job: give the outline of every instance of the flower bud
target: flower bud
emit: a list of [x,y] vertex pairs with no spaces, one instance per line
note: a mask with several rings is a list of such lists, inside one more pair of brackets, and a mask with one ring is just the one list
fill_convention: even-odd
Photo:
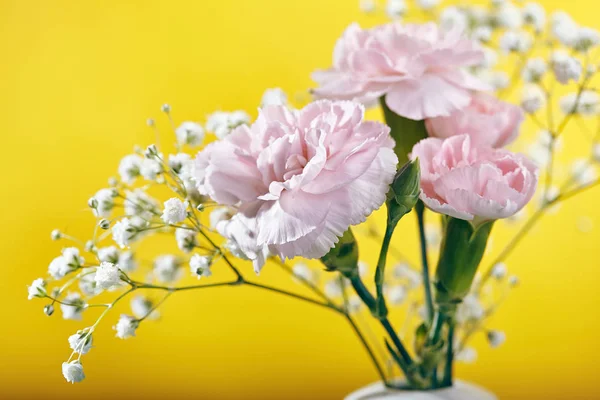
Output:
[[417,121],[406,118],[399,115],[390,110],[383,97],[380,102],[383,110],[386,124],[391,128],[390,133],[395,142],[395,146],[394,150],[400,163],[404,163],[409,160],[408,155],[416,143],[423,139],[427,138],[428,136],[424,121]]
[[168,114],[171,110],[171,106],[168,104],[166,103],[161,106],[161,111]]
[[156,145],[152,144],[145,149],[144,156],[149,159],[153,159],[158,153],[158,151]]
[[95,197],[91,197],[88,201],[88,206],[93,209],[97,209],[98,205],[98,201]]
[[100,228],[105,230],[109,229],[110,225],[110,222],[108,220],[104,219],[103,219],[99,221],[99,224]]
[[49,305],[44,306],[44,312],[47,316],[51,316],[54,312],[54,306],[51,304],[47,304]]
[[407,163],[397,171],[396,175],[391,185],[387,197],[388,217],[389,221],[395,224],[399,221],[401,217],[411,211],[419,199],[420,189],[420,168],[418,159]]
[[155,123],[154,119],[150,118],[149,117],[146,121],[147,126],[151,127],[155,125]]
[[58,229],[54,229],[51,233],[51,239],[54,241],[58,240],[62,237],[62,233]]

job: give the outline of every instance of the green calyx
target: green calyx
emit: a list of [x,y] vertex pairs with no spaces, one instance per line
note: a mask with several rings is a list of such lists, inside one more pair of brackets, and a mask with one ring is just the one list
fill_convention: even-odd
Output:
[[456,307],[469,292],[477,270],[483,256],[494,221],[485,221],[473,226],[471,222],[447,216],[445,220],[444,233],[434,284],[436,291],[435,300],[442,312],[447,315],[452,315]]
[[329,253],[322,257],[321,261],[325,266],[328,271],[338,271],[348,278],[358,274],[358,246],[355,238],[350,228],[341,236],[336,246],[329,251]]

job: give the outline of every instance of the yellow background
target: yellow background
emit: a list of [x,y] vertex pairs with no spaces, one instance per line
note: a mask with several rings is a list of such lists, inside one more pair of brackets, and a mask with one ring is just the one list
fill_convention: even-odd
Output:
[[[50,319],[42,314],[43,302],[26,300],[26,285],[46,271],[47,265],[64,244],[49,241],[49,232],[55,227],[85,238],[94,222],[84,204],[116,169],[119,159],[137,143],[150,144],[153,135],[145,125],[146,117],[156,117],[165,131],[167,126],[158,109],[163,102],[171,103],[176,120],[203,120],[206,114],[218,108],[255,110],[264,88],[278,86],[293,94],[311,86],[310,71],[329,65],[334,41],[353,19],[373,24],[358,12],[357,0],[332,0],[60,1],[2,0],[0,7],[0,118],[2,185],[0,231],[0,398],[76,398],[335,399],[377,378],[361,347],[343,320],[333,314],[291,300],[244,288],[182,293],[172,297],[162,308],[162,321],[144,325],[135,339],[121,342],[111,331],[119,310],[107,318],[96,335],[95,348],[84,359],[87,381],[76,386],[65,383],[59,366],[70,354],[66,338],[87,323],[62,320],[59,311]],[[478,336],[479,362],[458,368],[458,376],[488,387],[503,399],[599,399],[599,288],[600,189],[564,204],[559,214],[546,217],[507,263],[523,282],[489,325],[507,331],[508,341],[502,349],[490,350]],[[551,10],[561,4],[583,24],[597,25],[598,4],[594,0],[560,1],[543,1]],[[413,221],[403,224],[403,250],[416,256]],[[260,280],[295,288],[274,268],[266,268]],[[596,228],[585,235],[575,227],[580,216],[590,216]],[[508,239],[510,231],[501,227],[494,239],[495,251]],[[362,246],[363,256],[372,262],[375,247]]]

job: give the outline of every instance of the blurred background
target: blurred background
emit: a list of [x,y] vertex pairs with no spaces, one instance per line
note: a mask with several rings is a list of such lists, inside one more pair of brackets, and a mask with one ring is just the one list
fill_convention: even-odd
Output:
[[[45,275],[48,264],[66,244],[49,240],[53,228],[87,239],[95,221],[85,203],[115,173],[119,160],[137,144],[146,145],[153,141],[153,132],[144,124],[148,117],[156,118],[165,136],[169,134],[167,120],[160,112],[161,103],[170,103],[175,121],[203,120],[211,111],[245,109],[254,116],[264,89],[277,86],[302,98],[311,85],[310,72],[329,66],[334,42],[351,21],[375,25],[379,19],[361,14],[356,0],[319,0],[119,1],[3,0],[0,4],[0,76],[0,98],[3,177],[0,292],[4,301],[0,310],[0,399],[111,398],[300,399],[336,399],[378,378],[367,357],[344,320],[330,312],[246,287],[179,293],[161,307],[162,320],[145,324],[134,339],[123,341],[115,338],[111,327],[118,319],[119,309],[106,318],[94,338],[95,349],[85,356],[86,381],[76,385],[67,384],[61,374],[61,363],[71,354],[66,338],[89,322],[63,321],[59,312],[48,318],[42,312],[44,300],[27,300],[26,287],[34,278]],[[595,189],[562,205],[559,213],[547,215],[506,262],[521,282],[488,325],[506,331],[507,343],[499,349],[490,349],[483,335],[476,336],[473,343],[479,354],[477,363],[458,366],[458,377],[487,387],[502,399],[600,399],[597,383],[599,366],[600,245],[600,190]],[[583,24],[598,27],[598,3],[592,0],[540,1],[550,11],[562,7]],[[396,245],[416,259],[417,245],[412,217],[397,230]],[[294,290],[294,284],[277,269],[266,267],[259,280]],[[498,252],[516,230],[512,226],[498,225],[490,253]],[[372,266],[378,250],[374,242],[364,239],[360,257]],[[574,141],[568,144],[567,152],[589,154]],[[402,309],[393,314],[401,321]],[[248,275],[252,266],[242,265]],[[380,118],[376,110],[369,117]]]

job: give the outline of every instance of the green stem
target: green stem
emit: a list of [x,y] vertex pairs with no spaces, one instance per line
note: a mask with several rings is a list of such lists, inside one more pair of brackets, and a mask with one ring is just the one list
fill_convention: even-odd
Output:
[[349,278],[352,285],[356,293],[367,306],[372,313],[374,313],[376,305],[376,300],[366,287],[358,275],[354,275]]
[[418,220],[421,252],[423,282],[425,291],[426,309],[429,323],[431,323],[433,319],[434,311],[433,299],[431,287],[429,267],[427,249],[427,245],[424,222],[424,206],[423,202],[419,200],[415,208]]
[[454,342],[455,324],[451,321],[449,321],[449,325],[448,334],[446,359],[444,371],[444,377],[442,382],[442,386],[452,386],[453,382],[453,363],[454,353],[453,346]]
[[408,367],[412,365],[413,361],[410,355],[404,346],[387,318],[381,320],[382,325],[390,337],[396,348],[400,354],[405,365],[407,369],[407,371],[403,371],[408,375]]
[[395,224],[388,219],[385,233],[383,239],[376,270],[375,279],[376,293],[377,297],[375,307],[376,313],[379,318],[384,318],[387,316],[388,312],[383,291],[383,286],[385,279],[385,271],[387,255],[395,226]]
[[442,328],[445,320],[445,316],[438,310],[434,314],[433,320],[431,328],[429,332],[428,341],[429,345],[434,345],[438,343],[440,339],[441,335]]

